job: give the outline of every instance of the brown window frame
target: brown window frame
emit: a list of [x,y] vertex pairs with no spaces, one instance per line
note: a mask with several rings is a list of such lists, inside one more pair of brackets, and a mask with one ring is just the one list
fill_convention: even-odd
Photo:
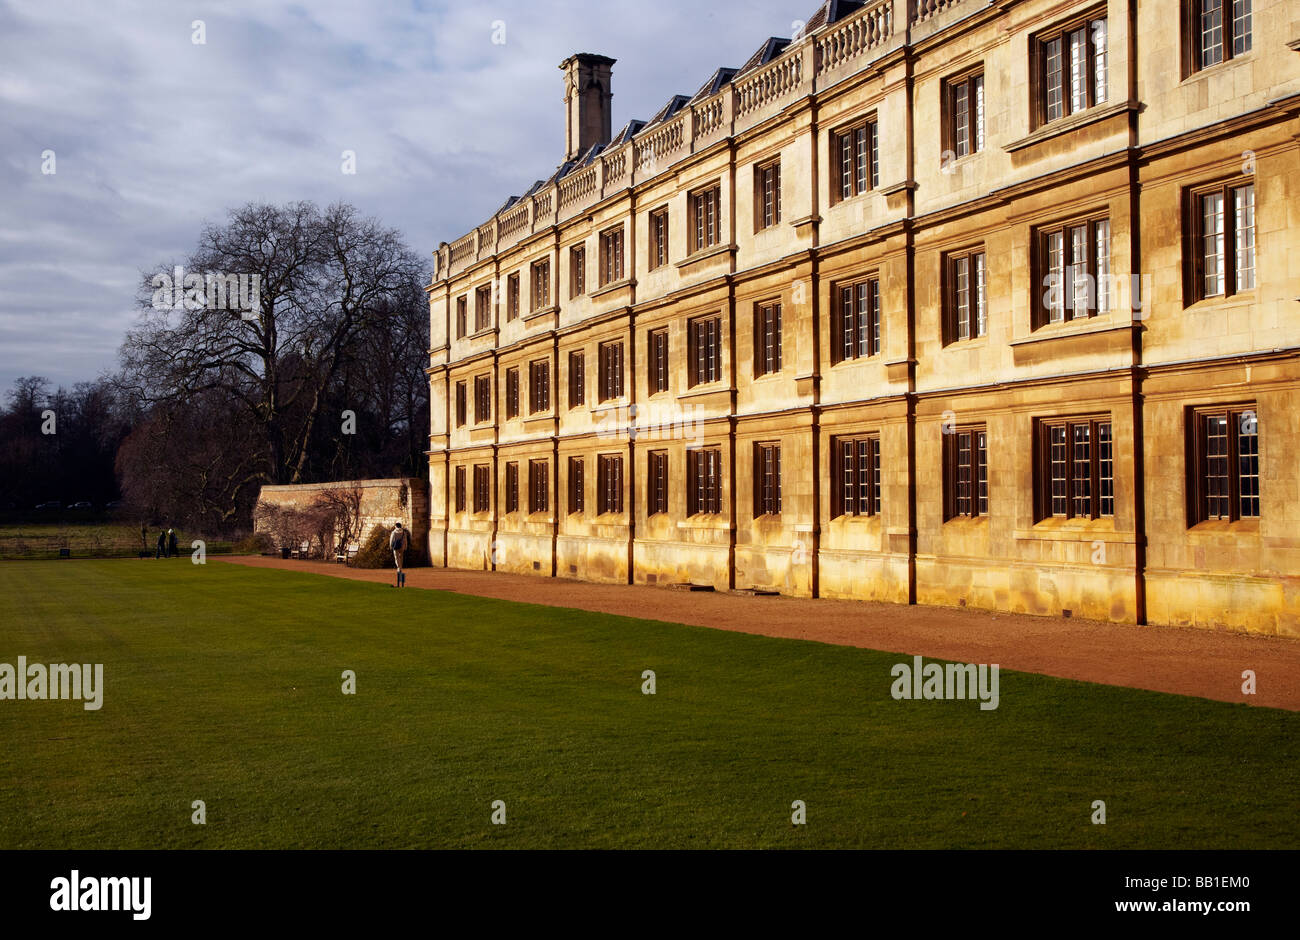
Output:
[[[832,365],[874,357],[881,353],[883,344],[883,309],[878,271],[868,275],[833,285],[834,310],[831,318],[832,334]],[[862,288],[866,288],[867,309],[862,309]]]
[[782,510],[781,442],[766,441],[753,443],[753,478],[754,518],[780,515]]
[[490,328],[492,324],[492,285],[485,285],[475,289],[475,334]]
[[529,514],[535,514],[549,512],[550,492],[550,481],[549,460],[543,459],[533,459],[529,461],[528,474],[529,498]]
[[[943,150],[959,160],[985,150],[986,91],[984,85],[984,70],[982,64],[978,67],[947,78],[943,84]],[[965,104],[967,125],[965,143],[962,139],[961,128],[963,93]]]
[[490,422],[492,415],[491,375],[487,374],[474,377],[475,424]]
[[468,423],[467,390],[467,382],[463,380],[456,382],[454,402],[456,427],[459,428],[464,426]]
[[690,319],[687,324],[688,354],[688,387],[720,381],[724,378],[723,361],[722,314],[710,314]]
[[715,182],[706,187],[689,193],[688,202],[690,213],[692,254],[708,250],[722,244],[722,221],[721,188],[720,182]]
[[570,248],[570,299],[575,299],[582,296],[586,293],[586,269],[585,246],[580,244]]
[[519,394],[520,376],[518,367],[512,367],[506,370],[506,416],[507,420],[520,417],[520,398]]
[[507,322],[514,321],[520,317],[520,274],[516,272],[507,276]]
[[[1035,227],[1032,234],[1031,266],[1036,287],[1032,305],[1034,329],[1111,314],[1111,254],[1113,250],[1113,235],[1109,214],[1094,213]],[[1074,266],[1073,235],[1080,228],[1084,229],[1085,252],[1083,277],[1086,281],[1089,295],[1081,314],[1076,302],[1078,278],[1071,276]],[[1060,319],[1053,319],[1055,294],[1052,282],[1051,238],[1059,235],[1061,255]],[[1103,255],[1098,249],[1098,240],[1104,227],[1107,252]]]
[[783,342],[782,303],[778,298],[768,301],[756,303],[754,309],[754,376],[759,377],[780,373],[783,368]]
[[832,206],[880,188],[879,155],[879,123],[875,113],[830,131],[831,187],[831,202]]
[[567,489],[568,493],[568,511],[569,515],[580,514],[585,511],[585,470],[583,458],[570,456],[568,460]]
[[670,391],[669,352],[669,331],[668,326],[647,331],[647,394],[651,396]]
[[490,512],[491,491],[491,466],[486,464],[473,465],[473,512],[477,514]]
[[648,270],[654,270],[666,266],[669,260],[669,210],[666,205],[658,209],[651,211],[648,215]]
[[529,414],[533,415],[549,411],[551,407],[551,390],[550,359],[537,359],[529,362]]
[[466,511],[466,474],[464,465],[459,465],[454,468],[454,500],[455,512],[462,513]]
[[[1239,402],[1234,404],[1217,404],[1188,407],[1186,419],[1187,463],[1188,527],[1206,522],[1257,523],[1262,516],[1262,484],[1259,417],[1255,402]],[[1227,493],[1215,493],[1211,483],[1208,420],[1221,418],[1232,431],[1225,433],[1224,453],[1220,455],[1224,463],[1223,477]],[[1254,514],[1243,513],[1242,498],[1243,479],[1254,477],[1254,493],[1244,497],[1255,501]],[[1226,500],[1227,515],[1213,512],[1211,500]],[[1242,459],[1254,458],[1254,474],[1242,474]],[[1242,437],[1253,438],[1253,454],[1242,454]]]
[[[943,254],[943,343],[947,345],[988,336],[987,271],[987,257],[984,246],[979,246]],[[962,280],[960,270],[963,264],[965,269],[967,300],[963,324],[963,312],[960,298]]]
[[1183,0],[1180,4],[1180,20],[1182,39],[1182,78],[1187,78],[1198,72],[1216,67],[1248,53],[1253,50],[1253,2],[1245,15],[1246,28],[1241,38],[1236,35],[1237,12],[1232,8],[1237,4],[1218,0],[1219,41],[1211,47],[1218,51],[1217,61],[1205,62],[1204,25],[1202,21],[1202,0]]
[[550,259],[542,259],[532,263],[530,267],[530,312],[535,313],[551,307]]
[[602,288],[625,279],[624,247],[625,243],[624,226],[621,224],[604,231],[599,235],[600,283]]
[[619,454],[597,455],[597,515],[620,514],[624,513],[624,491],[623,456]]
[[777,158],[756,164],[754,168],[754,211],[755,233],[775,227],[781,223],[782,211],[781,172],[781,160]]
[[647,516],[669,512],[669,456],[667,450],[652,450],[647,453]]
[[519,508],[519,465],[517,461],[506,462],[505,469],[505,510],[506,514],[518,512]]
[[[1258,195],[1253,179],[1239,176],[1229,179],[1189,187],[1185,190],[1184,207],[1184,269],[1187,273],[1185,288],[1186,306],[1203,301],[1225,299],[1256,290],[1258,285]],[[1218,260],[1221,264],[1220,278],[1222,290],[1210,293],[1205,290],[1206,254],[1204,247],[1206,235],[1204,200],[1212,195],[1222,199],[1220,212],[1222,219],[1218,237],[1223,241]],[[1237,192],[1250,190],[1250,264],[1248,269],[1239,267],[1238,221],[1235,201]],[[1243,270],[1248,270],[1250,283],[1244,287],[1240,283]]]
[[[1033,35],[1030,41],[1032,86],[1033,124],[1035,129],[1084,112],[1110,100],[1109,51],[1109,27],[1106,7],[1102,5],[1060,22]],[[1069,40],[1080,29],[1085,31],[1083,74],[1084,105],[1076,108],[1072,92],[1073,64],[1070,57]],[[1060,69],[1060,113],[1053,116],[1050,89],[1051,54],[1048,46],[1054,42],[1059,43]],[[1096,23],[1103,23],[1104,48],[1099,54],[1096,48]],[[1102,58],[1101,74],[1103,81],[1098,82],[1097,58]]]
[[707,515],[717,515],[722,513],[722,452],[720,447],[713,445],[687,449],[686,516]]
[[[836,436],[831,439],[831,517],[875,517],[881,515],[882,495],[881,433],[877,431]],[[865,483],[861,480],[864,469],[869,477]]]
[[625,367],[624,344],[622,340],[615,340],[598,344],[598,398],[600,402],[611,401],[622,397],[625,393]]
[[[1115,491],[1115,444],[1112,415],[1091,415],[1036,418],[1034,425],[1034,486],[1036,523],[1052,518],[1094,520],[1114,517]],[[1084,498],[1088,505],[1086,511],[1079,511],[1076,483],[1084,478],[1078,473],[1074,431],[1081,427],[1088,427],[1088,493]],[[1064,512],[1056,512],[1054,485],[1057,479],[1053,474],[1052,431],[1064,428],[1063,490]],[[1110,477],[1103,476],[1102,465],[1108,461],[1102,457],[1103,427],[1110,450]],[[1104,485],[1108,478],[1110,486],[1110,512],[1105,511]]]
[[568,367],[568,407],[572,410],[585,404],[586,383],[585,374],[585,351],[574,350],[569,352]]
[[[968,424],[943,430],[943,483],[944,521],[960,518],[987,518],[989,511],[988,460],[989,442],[987,424]],[[961,488],[964,481],[968,489],[964,497]],[[966,437],[968,441],[963,450],[963,441]]]
[[462,295],[456,299],[456,335],[457,339],[464,339],[468,333],[468,295]]

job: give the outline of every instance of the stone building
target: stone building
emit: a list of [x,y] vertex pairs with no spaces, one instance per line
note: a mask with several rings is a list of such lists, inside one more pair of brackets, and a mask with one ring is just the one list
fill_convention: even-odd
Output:
[[431,556],[435,564],[620,582],[746,589],[1300,635],[1300,7],[1284,0],[1157,0],[1086,3],[1051,0],[830,0],[790,39],[768,38],[743,66],[716,70],[695,93],[672,96],[655,116],[611,131],[611,58],[581,54],[564,61],[567,151],[560,166],[463,238],[440,246],[431,286]]

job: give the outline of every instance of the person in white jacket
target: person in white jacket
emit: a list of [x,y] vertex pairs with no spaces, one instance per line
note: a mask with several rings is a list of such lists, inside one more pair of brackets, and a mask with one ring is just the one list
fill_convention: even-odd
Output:
[[397,571],[397,587],[405,586],[405,577],[403,569],[403,555],[409,544],[409,535],[400,522],[397,522],[390,536],[390,546],[392,550]]

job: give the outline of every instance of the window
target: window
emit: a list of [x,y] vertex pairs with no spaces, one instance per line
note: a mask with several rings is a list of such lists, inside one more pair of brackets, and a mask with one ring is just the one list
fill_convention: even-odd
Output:
[[621,225],[600,234],[600,283],[602,287],[624,279],[624,230]]
[[946,136],[945,149],[958,159],[984,150],[984,118],[985,114],[984,81],[982,73],[974,73],[950,80],[946,83]]
[[1214,297],[1226,297],[1255,288],[1256,265],[1255,210],[1254,187],[1250,184],[1217,184],[1212,187],[1199,188],[1191,192],[1191,297],[1193,301]]
[[473,469],[473,481],[474,485],[473,498],[473,512],[478,513],[488,512],[490,509],[491,465],[475,465]]
[[832,484],[831,495],[833,516],[879,516],[881,504],[880,442],[878,433],[860,436],[835,438],[832,442]]
[[688,352],[690,367],[690,386],[719,380],[721,376],[721,317],[711,316],[690,321],[688,325]]
[[1043,290],[1039,295],[1036,307],[1036,326],[1099,315],[1109,313],[1111,288],[1109,267],[1110,249],[1110,227],[1108,219],[1100,218],[1043,228],[1037,231],[1035,239],[1035,263]]
[[669,215],[667,206],[649,213],[649,269],[653,270],[668,264],[669,228]]
[[520,413],[519,404],[519,368],[509,368],[506,373],[506,415],[507,419],[518,417]]
[[568,389],[569,408],[572,409],[585,404],[585,390],[586,386],[585,373],[585,356],[583,352],[572,350],[569,354]]
[[832,202],[840,201],[869,191],[879,186],[879,150],[878,125],[874,118],[849,126],[832,134]]
[[781,454],[780,445],[776,443],[755,443],[754,448],[754,517],[781,514]]
[[529,363],[529,394],[530,414],[547,411],[550,407],[550,360],[538,360]]
[[505,486],[506,492],[506,502],[505,513],[517,512],[519,508],[519,466],[517,462],[508,462],[506,466]]
[[549,508],[549,462],[545,460],[529,460],[529,513],[536,513],[547,512]]
[[457,339],[462,339],[468,334],[467,321],[467,296],[457,297],[456,306],[456,335]]
[[692,252],[698,252],[717,245],[720,241],[721,207],[721,186],[715,186],[706,190],[690,195],[689,200],[694,229],[692,236]]
[[780,302],[773,302],[757,304],[755,318],[755,362],[754,373],[756,377],[780,372],[782,368],[782,310]]
[[1093,519],[1114,514],[1113,448],[1110,421],[1106,419],[1074,418],[1038,421],[1037,458],[1037,482],[1038,520],[1052,517]]
[[585,277],[586,271],[585,246],[576,246],[570,249],[570,299],[579,297],[586,293]]
[[648,393],[651,395],[669,390],[669,334],[667,328],[650,331],[647,335],[648,345]]
[[1196,408],[1191,411],[1193,452],[1187,457],[1191,478],[1189,489],[1191,504],[1190,524],[1211,520],[1233,521],[1260,518],[1259,423],[1254,404]]
[[781,174],[780,161],[776,160],[755,167],[755,231],[761,230],[777,225],[781,220]]
[[621,397],[624,393],[623,377],[624,355],[623,342],[608,342],[600,345],[598,351],[599,360],[598,369],[599,401],[605,401]]
[[475,332],[487,329],[492,325],[492,286],[484,286],[477,289],[475,293]]
[[454,482],[455,512],[464,512],[466,507],[466,478],[464,465],[455,467]]
[[1183,0],[1183,18],[1186,47],[1185,52],[1186,72],[1189,73],[1210,67],[1250,51],[1252,47],[1252,0]]
[[983,426],[957,427],[944,433],[944,486],[945,518],[986,516],[988,512],[987,432]]
[[668,512],[668,452],[660,450],[648,452],[647,479],[647,516]]
[[507,282],[507,320],[512,321],[518,318],[520,314],[520,278],[518,272],[508,275]]
[[836,361],[844,361],[873,356],[880,352],[881,328],[879,280],[875,276],[867,279],[837,287],[838,301],[835,317],[835,328],[834,348]]
[[623,513],[623,458],[619,455],[600,455],[598,459],[598,514],[615,513]]
[[464,426],[467,422],[467,385],[465,381],[456,382],[455,391],[455,407],[456,427]]
[[549,260],[543,260],[534,263],[531,267],[531,303],[530,312],[537,312],[550,306],[550,265]]
[[484,423],[491,420],[491,405],[492,401],[491,390],[491,378],[487,375],[475,377],[474,384],[475,410],[475,423]]
[[568,463],[568,513],[573,514],[580,514],[584,512],[585,506],[585,483],[583,458],[570,457]]
[[687,450],[687,515],[716,514],[721,513],[721,451],[717,447]]
[[951,343],[986,335],[987,325],[985,253],[981,250],[948,254],[945,260],[944,323],[945,343]]
[[1080,112],[1107,100],[1107,20],[1103,17],[1085,17],[1066,23],[1036,37],[1032,45],[1037,58],[1037,80],[1038,122],[1043,124]]

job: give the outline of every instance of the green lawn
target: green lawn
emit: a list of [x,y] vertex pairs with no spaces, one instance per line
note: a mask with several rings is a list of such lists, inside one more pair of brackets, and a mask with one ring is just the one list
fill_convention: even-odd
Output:
[[[0,563],[0,663],[104,663],[106,691],[101,711],[70,701],[0,701],[0,848],[299,847],[1096,847],[1197,848],[1295,847],[1300,714],[1002,672],[1000,708],[981,712],[974,701],[894,701],[889,694],[894,654],[748,635],[212,562],[200,567],[180,560]],[[790,825],[793,800],[807,802],[807,826]],[[357,671],[357,695],[341,695],[342,670]],[[1107,802],[1107,825],[1090,824],[1092,800]],[[507,826],[489,823],[494,799],[507,803]],[[642,670],[657,672],[657,695],[641,694]],[[207,825],[191,824],[191,802],[206,800]]]
[[[60,549],[69,549],[73,558],[102,557],[136,557],[141,548],[139,524],[112,522],[61,522],[53,522],[0,524],[0,560],[29,560],[58,559]],[[205,537],[177,529],[178,549],[186,556],[190,556],[192,539]],[[205,538],[207,554],[230,552],[232,546],[228,540]],[[152,525],[147,534],[147,549],[152,555],[160,528]]]

